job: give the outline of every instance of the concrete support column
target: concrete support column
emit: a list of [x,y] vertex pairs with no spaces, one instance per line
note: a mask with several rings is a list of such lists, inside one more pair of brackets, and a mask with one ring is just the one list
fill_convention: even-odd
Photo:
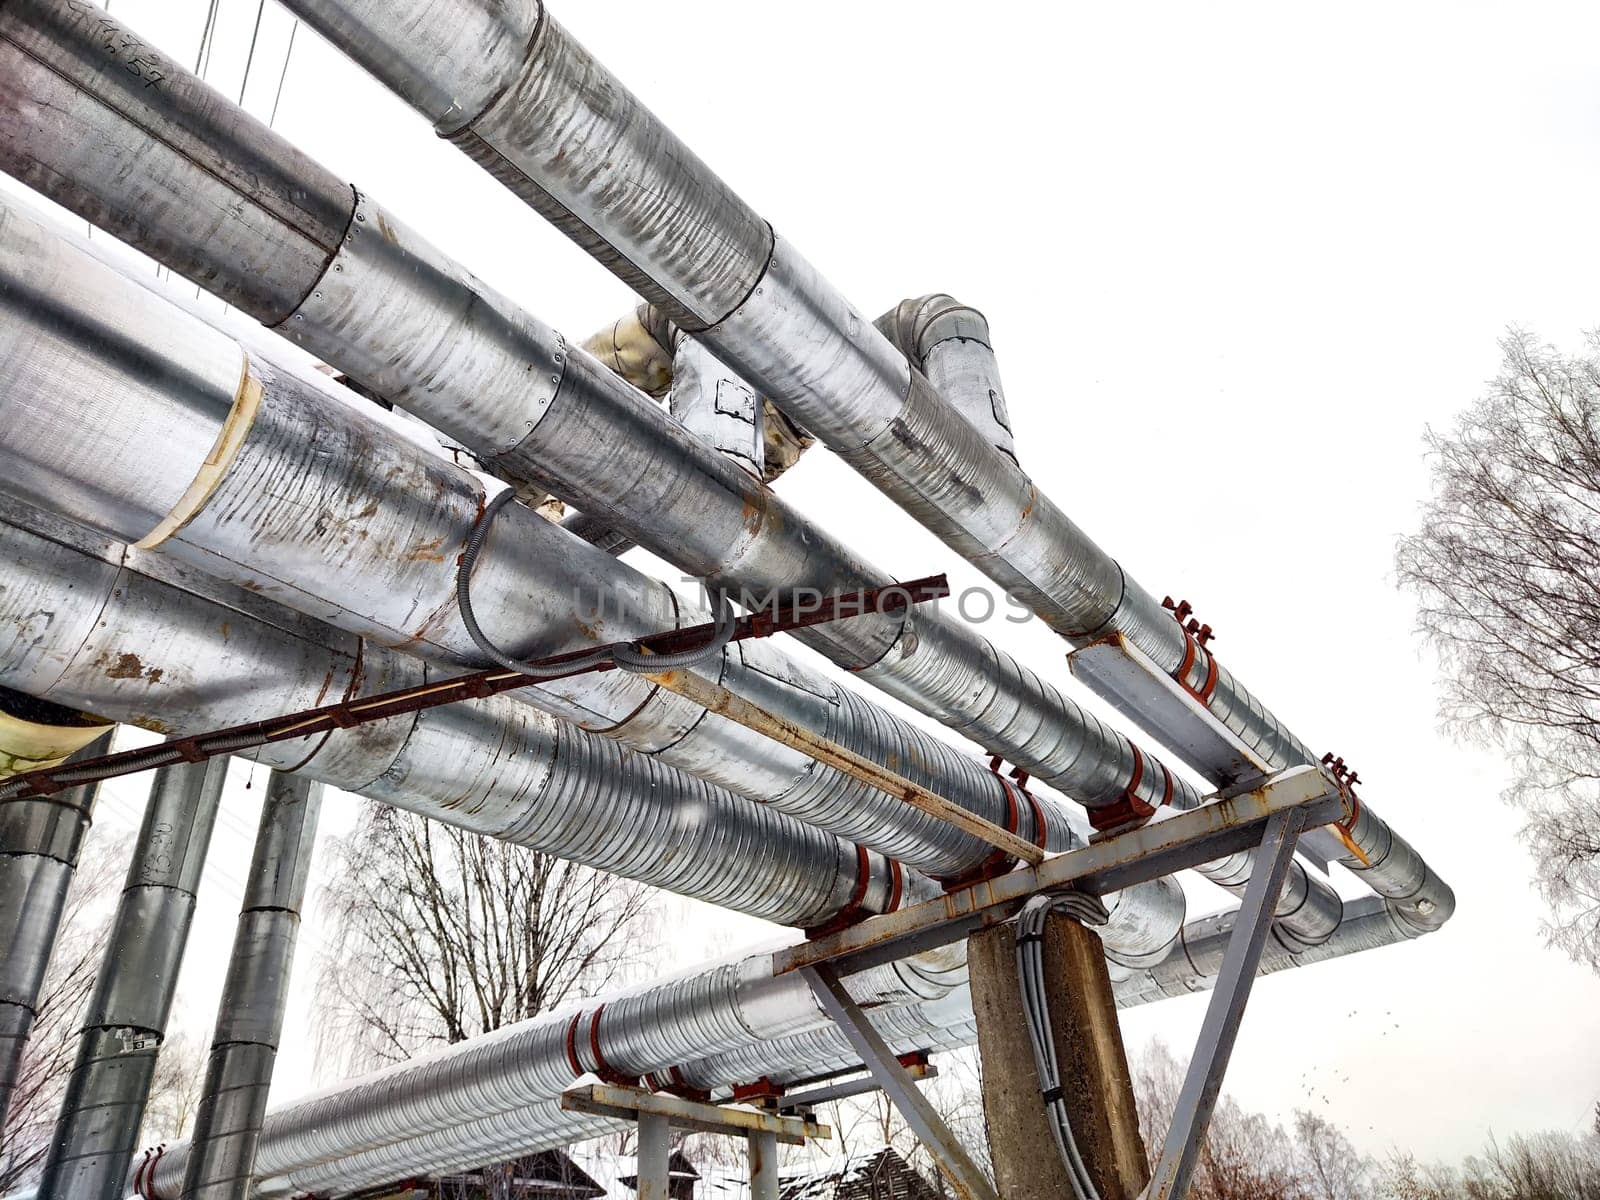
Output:
[[322,786],[305,779],[275,772],[270,777],[228,972],[220,1002],[204,1087],[198,1107],[181,1194],[183,1200],[244,1200],[248,1196],[285,1010],[301,907],[306,893],[322,796]]
[[[1149,1164],[1139,1136],[1136,1105],[1100,937],[1068,916],[1054,913],[1045,923],[1043,951],[1054,1042],[1076,1145],[1103,1200],[1135,1200],[1149,1179]],[[972,936],[968,943],[970,981],[983,1069],[983,1099],[997,1189],[1006,1200],[1058,1200],[1073,1193],[1050,1130],[1024,1015],[1018,974],[1015,925],[1009,922]]]
[[228,758],[178,765],[156,772],[144,821],[137,838],[125,888],[116,912],[96,988],[87,1011],[78,1053],[37,1194],[39,1200],[118,1200],[123,1195],[192,919],[197,889],[227,771]]

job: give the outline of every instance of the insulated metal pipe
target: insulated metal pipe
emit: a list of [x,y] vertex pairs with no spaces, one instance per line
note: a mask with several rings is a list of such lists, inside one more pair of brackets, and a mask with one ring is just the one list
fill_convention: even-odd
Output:
[[[267,1114],[256,1170],[267,1195],[276,1176],[291,1176],[296,1194],[313,1189],[312,1177],[303,1173],[323,1163],[352,1158],[374,1184],[406,1174],[384,1154],[385,1147],[422,1138],[443,1147],[459,1138],[463,1129],[501,1115],[527,1125],[538,1106],[551,1104],[576,1076],[588,1072],[637,1078],[701,1054],[784,1037],[827,1023],[799,977],[772,975],[772,953],[764,952],[689,971],[673,979],[568,1006],[352,1081]],[[960,975],[906,961],[871,969],[851,979],[851,992],[865,1003],[888,1009],[941,996],[962,980]],[[153,1171],[154,1195],[168,1195],[183,1176],[190,1145],[170,1147]]]
[[39,1200],[116,1200],[121,1196],[143,1116],[194,912],[195,897],[230,760],[221,757],[206,763],[173,766],[156,772],[123,893],[112,924],[96,986],[86,1012],[77,1057],[65,1091],[62,1110],[46,1155],[38,1191]]
[[[435,1121],[434,1128],[380,1145],[377,1135],[348,1155],[327,1154],[304,1143],[305,1132],[318,1122],[352,1123],[373,1105],[411,1107],[419,1116],[436,1093],[437,1059],[405,1064],[339,1086],[333,1094],[352,1115],[329,1118],[325,1096],[288,1104],[271,1114],[264,1149],[282,1171],[262,1176],[255,1195],[262,1198],[302,1195],[346,1196],[423,1171],[448,1172],[564,1145],[610,1131],[610,1124],[564,1112],[530,1081],[537,1058],[560,1050],[538,1050],[537,1027],[582,1024],[588,1007],[580,1005],[450,1049],[447,1058],[461,1057],[506,1088],[517,1071],[527,1104],[491,1114],[481,1105],[477,1117],[450,1126]],[[675,1082],[725,1095],[732,1085],[768,1077],[780,1084],[860,1066],[844,1036],[828,1024],[803,1032],[768,1039],[746,1038],[737,1046],[686,1061],[672,1072]],[[869,1019],[896,1052],[948,1050],[975,1042],[976,1029],[966,985],[952,979],[951,986],[929,991],[916,1001],[869,1010]],[[1386,910],[1377,896],[1352,902],[1348,925],[1322,946],[1298,954],[1273,944],[1262,957],[1261,973],[1273,973],[1418,936]],[[1182,971],[1168,971],[1163,985],[1141,972],[1115,984],[1119,1006],[1127,1007],[1210,986],[1210,974],[1190,969],[1191,983],[1175,986]],[[1203,962],[1210,962],[1217,938],[1225,938],[1232,913],[1204,917],[1185,927],[1185,941]],[[171,1200],[177,1173],[163,1160],[146,1195]],[[167,1157],[181,1160],[188,1147],[170,1149]],[[626,1070],[636,1070],[646,1059],[629,1059]],[[853,994],[871,990],[851,981]],[[673,1011],[662,1006],[663,1021]]]
[[[310,744],[283,743],[261,749],[257,761],[441,821],[782,924],[807,927],[882,911],[932,892],[928,881],[834,836],[500,695],[331,734]],[[13,564],[0,591],[0,683],[146,728],[182,735],[422,682],[429,674],[424,664],[188,570],[159,554],[128,549],[65,521],[0,496],[0,555]],[[1140,962],[1173,941],[1184,914],[1180,892],[1162,885],[1119,892],[1105,940],[1120,962]]]
[[[793,588],[828,593],[891,583],[892,578],[811,523],[617,377],[616,372],[654,391],[666,387],[669,348],[682,340],[660,307],[651,305],[592,340],[602,360],[568,346],[561,336],[475,279],[371,198],[354,193],[354,215],[332,257],[309,246],[278,261],[306,298],[291,311],[263,300],[252,304],[232,275],[250,260],[228,254],[254,206],[145,206],[145,194],[231,187],[244,198],[256,189],[255,161],[293,162],[311,195],[333,195],[342,185],[327,171],[293,155],[280,139],[96,10],[58,0],[26,0],[0,15],[0,64],[13,83],[0,91],[0,165],[281,330],[373,391],[463,442],[513,485],[551,491],[584,510],[572,526],[593,541],[594,529],[618,530],[692,573],[757,598]],[[1133,796],[1151,805],[1198,803],[1194,788],[962,623],[927,609],[898,618],[863,619],[802,633],[802,639],[838,663],[1091,807]],[[147,89],[101,50],[106,27],[164,73],[163,87]],[[205,226],[228,221],[235,207],[241,217],[204,270],[168,248],[202,242]]]
[[[670,347],[710,358],[674,328],[659,307],[646,305],[591,340],[603,360],[548,351],[564,339],[484,285],[367,197],[358,197],[353,220],[332,260],[303,249],[298,283],[309,292],[281,328],[376,390],[466,441],[514,484],[548,488],[585,508],[582,523],[621,528],[684,568],[761,596],[794,584],[823,591],[887,584],[891,577],[847,550],[615,377],[620,375],[658,392],[671,380]],[[87,21],[83,6],[33,0],[6,25],[16,77],[34,102],[50,96],[43,120],[15,121],[15,140],[0,142],[0,160],[12,171],[157,255],[201,240],[192,228],[154,235],[153,225],[189,225],[257,212],[244,202],[219,216],[175,205],[115,215],[117,195],[132,203],[157,186],[181,192],[231,184],[243,195],[254,188],[253,162],[264,159],[309,172],[308,192],[331,196],[339,187],[331,175],[279,145],[283,140],[238,111],[224,124],[215,116],[228,102],[171,64],[163,64],[166,87],[136,88],[97,52],[110,17]],[[1198,804],[1194,789],[962,623],[921,611],[901,620],[861,620],[801,636],[834,660],[1088,804],[1114,803],[1132,793],[1149,803]],[[926,343],[956,378],[998,379],[981,317],[950,302],[914,308],[905,318],[905,336]],[[1321,940],[1338,920],[1337,895],[1300,867],[1280,911],[1285,932],[1307,942]],[[163,146],[138,154],[153,128],[184,130],[183,146],[210,137],[214,154],[203,163]],[[552,393],[526,407],[526,359],[550,361]],[[248,296],[229,282],[236,265],[224,254],[197,280],[247,304]],[[1232,886],[1237,864],[1220,864],[1206,873]],[[495,416],[526,409],[530,433]],[[271,321],[280,310],[257,300],[254,314]],[[123,145],[129,157],[107,156],[103,146]],[[171,253],[168,263],[183,270],[191,260]],[[141,59],[161,60],[141,46]]]
[[987,320],[981,312],[942,293],[904,301],[877,320],[876,326],[915,367],[922,371],[936,391],[971,425],[986,437],[996,450],[1016,463],[1017,457],[1011,423]]
[[[479,0],[287,0],[289,7],[434,123],[436,129],[686,330],[894,500],[1076,646],[1117,631],[1206,700],[1216,717],[1275,768],[1316,761],[1316,756],[1204,650],[1195,655],[1178,623],[979,430],[941,397],[922,372],[553,19],[539,0],[502,4]],[[1341,861],[1387,899],[1396,913],[1422,931],[1438,927],[1453,912],[1454,896],[1414,849],[1367,808]]]
[[[1183,928],[1179,949],[1159,964],[1129,973],[1112,963],[1113,986],[1119,1006],[1126,1007],[1211,989],[1214,984],[1236,920],[1237,910],[1229,910],[1189,921]],[[1366,895],[1347,902],[1345,917],[1336,931],[1320,945],[1302,948],[1275,941],[1267,943],[1258,970],[1261,975],[1321,962],[1423,936],[1424,932],[1391,908],[1380,895]]]
[[296,938],[309,875],[322,796],[321,784],[274,771],[269,779],[230,963],[222,992],[204,1085],[198,1102],[181,1200],[246,1200],[250,1191],[258,1143],[284,1018]]
[[[486,494],[479,478],[324,395],[310,382],[280,369],[3,205],[0,299],[10,320],[0,332],[2,487],[16,497],[183,560],[375,640],[458,667],[481,659],[456,607],[453,563],[481,517]],[[932,874],[969,872],[990,856],[987,844],[864,784],[619,671],[553,681],[516,696]],[[518,505],[503,512],[487,538],[472,585],[493,637],[522,656],[623,639],[703,619],[664,587]],[[766,643],[742,643],[723,652],[719,682],[764,707],[895,769],[971,811],[1058,850],[1076,841],[1065,807],[1047,799],[1025,805],[1006,781],[977,761],[786,658]]]
[[[857,896],[862,912],[885,911],[897,887],[889,862],[766,806],[758,805],[503,695],[336,733],[309,743],[286,743],[261,750],[259,761],[423,815],[781,924],[815,926],[839,916]],[[15,501],[0,498],[0,558],[9,564],[0,596],[0,684],[160,733],[185,735],[420,683],[434,670],[415,660],[183,567],[158,553],[137,551]]]
[[[157,555],[100,545],[98,554],[64,544],[74,531],[56,520],[53,540],[0,521],[0,548],[19,564],[0,596],[0,630],[12,630],[15,641],[0,645],[0,664],[15,664],[53,692],[93,699],[136,723],[205,721],[209,710],[243,721],[288,692],[347,694],[358,661],[385,683],[385,658],[407,661],[312,622],[173,566]],[[788,851],[769,868],[786,823],[817,839],[828,836],[743,800],[731,802],[778,825],[774,833],[752,828],[729,843],[688,841],[651,823],[653,798],[666,791],[665,804],[691,830],[703,825],[708,804],[694,793],[673,793],[660,776],[628,776],[611,792],[618,765],[651,761],[594,738],[613,758],[588,760],[568,749],[543,755],[508,723],[481,732],[464,720],[426,735],[400,720],[397,730],[350,730],[308,747],[276,747],[286,765],[348,787],[379,776],[368,792],[470,827],[557,832],[562,839],[596,838],[621,872],[670,870],[679,889],[711,896],[752,895],[763,880],[777,899],[744,901],[749,909],[820,895],[837,914],[850,900],[848,876],[840,896],[828,862],[810,863]],[[590,1014],[606,1064],[637,1061],[659,1070],[707,1051],[706,1022],[692,993],[670,1001],[659,993],[631,1019],[608,1006],[603,1020]],[[1119,962],[1143,962],[1159,951],[1182,916],[1182,894],[1170,879],[1115,897],[1107,944]],[[722,1028],[738,1036],[767,1036],[821,1020],[807,989],[792,994],[757,977],[732,984],[738,1010]],[[863,995],[883,1003],[938,994],[961,981],[957,958],[900,964],[868,978]],[[588,780],[557,797],[551,809],[525,800],[543,776],[576,759]],[[461,1083],[484,1082],[501,1101],[478,1094],[452,1113],[477,1113],[479,1105],[510,1104],[490,1073],[472,1069],[453,1077]],[[140,568],[165,569],[233,600],[232,606],[194,596],[141,572]],[[168,1153],[159,1167],[175,1190],[187,1166],[182,1154]],[[26,614],[51,611],[53,638],[40,640],[27,627]],[[312,652],[318,637],[350,650]],[[128,645],[141,647],[137,663],[114,651]],[[512,713],[531,720],[542,715],[505,701]],[[282,1159],[267,1158],[263,1171],[287,1170]],[[425,1095],[444,1095],[445,1083],[434,1079]],[[9,503],[0,513],[15,520],[20,507]],[[504,756],[489,762],[485,743]]]
[[[0,804],[0,1127],[4,1124],[39,1005],[39,998],[99,786],[91,783],[44,798]],[[20,704],[27,698],[0,688],[0,753],[10,754],[13,766],[93,757],[108,751],[111,738],[105,722],[44,703]],[[49,711],[60,715],[48,722],[39,719]],[[68,750],[64,742],[77,744],[76,750]],[[82,743],[84,732],[95,740]],[[32,720],[15,715],[28,711]]]

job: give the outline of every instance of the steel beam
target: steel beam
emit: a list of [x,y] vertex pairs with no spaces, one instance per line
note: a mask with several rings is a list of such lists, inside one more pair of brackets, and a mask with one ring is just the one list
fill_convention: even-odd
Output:
[[802,973],[824,1009],[864,1061],[875,1080],[932,1155],[937,1165],[963,1200],[999,1200],[991,1184],[916,1085],[912,1077],[843,986],[837,973],[825,963],[803,968]]
[[[1216,782],[1224,795],[1257,786],[1274,772],[1270,763],[1238,737],[1209,708],[1121,634],[1115,633],[1068,654],[1069,669],[1088,687],[1141,728],[1160,731],[1160,742],[1204,778]],[[1325,873],[1330,860],[1344,856],[1346,849],[1332,831],[1317,831],[1301,842],[1300,853]]]
[[826,1139],[833,1135],[829,1126],[798,1117],[786,1116],[740,1107],[728,1107],[625,1086],[597,1083],[570,1088],[561,1094],[561,1108],[566,1111],[625,1119],[660,1117],[673,1126],[710,1134],[743,1136],[752,1133],[770,1133],[783,1142],[800,1145],[809,1138]]
[[1259,845],[1270,818],[1287,810],[1303,810],[1306,826],[1319,826],[1346,816],[1339,789],[1317,767],[1301,766],[1278,773],[1257,789],[1170,816],[1097,843],[1047,859],[1037,868],[1019,869],[935,899],[863,921],[836,934],[784,948],[775,955],[775,975],[830,962],[844,975],[949,943],[1010,918],[1034,893],[1067,887],[1094,894],[1104,894]]
[[[786,1092],[779,1102],[780,1111],[788,1112],[803,1109],[813,1109],[819,1105],[870,1093],[881,1089],[877,1081],[871,1074],[859,1077],[843,1080],[796,1092]],[[939,1076],[938,1068],[930,1063],[902,1064],[909,1077],[917,1083]]]
[[1290,808],[1271,817],[1255,857],[1255,862],[1172,1119],[1168,1134],[1143,1200],[1183,1200],[1208,1129],[1280,893],[1307,817],[1304,808]]
[[1121,634],[1114,634],[1068,654],[1070,671],[1096,693],[1142,728],[1161,730],[1160,742],[1206,779],[1231,780],[1234,786],[1249,787],[1272,773],[1272,765],[1254,751],[1212,714],[1209,709]]

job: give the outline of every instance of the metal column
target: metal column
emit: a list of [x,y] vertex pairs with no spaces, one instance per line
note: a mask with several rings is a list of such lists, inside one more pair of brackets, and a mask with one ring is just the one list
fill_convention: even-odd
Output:
[[933,1108],[904,1067],[843,986],[833,968],[825,963],[800,969],[825,1011],[853,1046],[877,1082],[927,1149],[963,1200],[999,1200],[991,1184]]
[[637,1200],[669,1200],[670,1123],[664,1115],[640,1112],[637,1121],[638,1159]]
[[779,1200],[777,1135],[772,1132],[752,1132],[747,1137],[751,1200]]
[[1268,822],[1247,886],[1160,1157],[1144,1200],[1183,1200],[1206,1135],[1279,896],[1307,817],[1304,808],[1292,808],[1275,814]]
[[[37,1011],[40,993],[55,944],[83,840],[89,826],[98,785],[91,784],[62,791],[50,797],[0,803],[0,1127],[4,1124]],[[109,750],[109,732],[76,753],[67,761],[95,756]]]
[[228,758],[168,767],[157,773],[93,997],[87,1011],[77,1057],[37,1193],[38,1200],[118,1200],[123,1194],[192,918],[196,892],[226,774]]
[[287,1001],[297,930],[309,876],[322,797],[322,786],[303,778],[274,772],[269,780],[228,972],[222,992],[203,1092],[200,1099],[181,1194],[182,1200],[244,1200],[248,1196]]

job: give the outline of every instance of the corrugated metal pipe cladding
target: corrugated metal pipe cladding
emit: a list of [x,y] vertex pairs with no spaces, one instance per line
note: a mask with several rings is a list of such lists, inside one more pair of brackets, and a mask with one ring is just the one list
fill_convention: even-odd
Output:
[[181,1193],[183,1200],[247,1200],[286,1008],[296,938],[309,877],[322,796],[322,785],[274,771],[269,779],[228,971],[223,988],[203,1086],[197,1106]]
[[[117,21],[102,15],[89,22],[57,1],[29,0],[38,17],[7,32],[28,50],[9,63],[30,95],[47,101],[52,120],[18,119],[15,142],[0,140],[4,166],[286,333],[379,395],[469,446],[513,485],[551,490],[585,510],[572,526],[614,550],[619,538],[642,542],[686,570],[756,596],[802,587],[828,592],[892,582],[686,430],[613,372],[467,273],[370,198],[358,195],[342,239],[294,248],[299,195],[332,198],[344,185],[171,62],[161,64],[172,86],[138,89],[96,67],[96,31]],[[801,639],[847,668],[1091,807],[1118,803],[1132,790],[1145,803],[1197,803],[1195,789],[968,627],[938,613],[916,612],[905,620],[867,619],[805,632]],[[595,345],[607,363],[638,383],[658,389],[668,368],[664,343],[682,343],[661,306],[648,306],[612,327]],[[299,305],[251,300],[247,254],[219,254],[197,267],[193,258],[219,237],[225,246],[277,243],[282,295],[301,293]],[[206,195],[214,204],[160,203],[167,195]],[[1006,812],[992,783],[981,802],[991,814]],[[265,190],[257,181],[256,162],[278,163]],[[824,694],[827,686],[790,673],[786,678]],[[469,19],[449,27],[464,37],[477,26]],[[929,870],[950,871],[946,862],[918,861]],[[641,722],[614,732],[631,739]],[[158,142],[150,129],[175,131]]]
[[[988,395],[952,402],[675,135],[536,3],[505,7],[468,0],[444,8],[413,0],[290,0],[290,6],[425,116],[483,167],[711,349],[723,362],[1074,644],[1119,631],[1167,671],[1178,673],[1187,657],[1184,633],[1166,612],[962,413],[980,411]],[[1437,927],[1454,907],[1449,888],[1368,808],[1350,831],[1351,851],[1341,860],[1388,897],[1396,914],[1420,930]],[[1240,739],[1278,768],[1317,758],[1224,669],[1209,690],[1209,707]],[[612,185],[620,177],[637,184],[621,192]]]
[[[783,924],[807,926],[835,918],[859,890],[869,911],[885,907],[895,886],[886,860],[869,854],[867,880],[859,879],[857,851],[831,835],[502,695],[331,734],[309,746],[291,742],[261,751],[262,762],[442,821]],[[246,590],[207,580],[156,552],[138,551],[28,506],[0,497],[0,553],[11,565],[0,599],[0,683],[140,727],[190,734],[425,682],[438,668],[288,610]],[[45,644],[34,636],[30,613],[52,612],[52,639]],[[121,648],[139,647],[135,660]]]

